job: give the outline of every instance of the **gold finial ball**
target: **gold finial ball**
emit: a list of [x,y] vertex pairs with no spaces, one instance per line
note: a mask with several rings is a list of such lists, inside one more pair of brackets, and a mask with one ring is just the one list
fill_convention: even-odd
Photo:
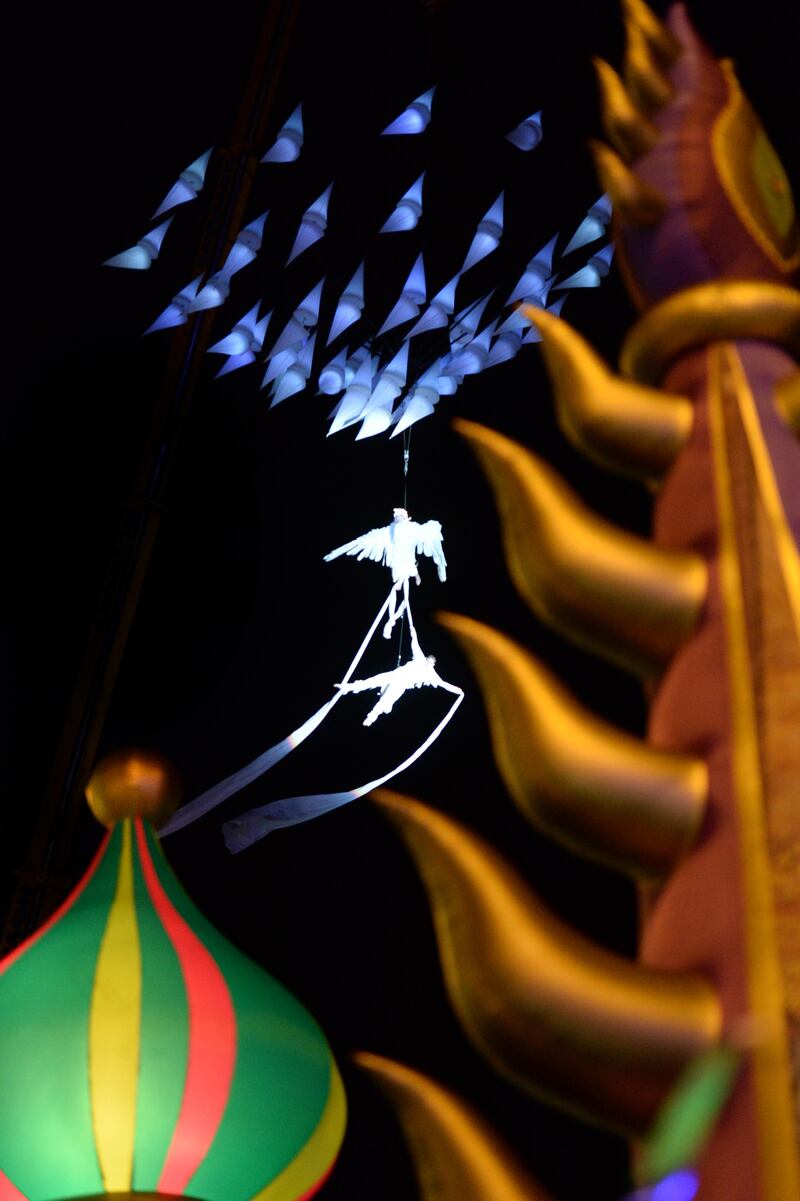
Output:
[[126,818],[140,817],[157,827],[164,824],[177,808],[181,798],[181,785],[177,772],[166,759],[152,751],[125,750],[116,752],[103,759],[93,772],[86,789],[88,804],[95,817],[107,828]]

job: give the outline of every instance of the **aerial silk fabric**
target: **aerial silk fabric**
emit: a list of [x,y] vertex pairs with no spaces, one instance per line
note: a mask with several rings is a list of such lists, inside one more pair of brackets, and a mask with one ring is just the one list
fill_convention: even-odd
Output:
[[191,903],[166,864],[155,836],[138,821],[121,823],[106,840],[86,876],[51,922],[0,964],[0,1198],[4,1201],[39,1201],[125,1191],[185,1194],[203,1201],[294,1201],[313,1195],[330,1170],[343,1134],[346,1107],[341,1083],[327,1042],[311,1016],[285,989],[223,939]]
[[[416,750],[388,773],[369,783],[347,791],[286,798],[259,808],[224,826],[226,844],[231,851],[239,851],[273,830],[306,821],[365,795],[409,767],[430,747],[453,717],[464,695],[459,693],[444,718]],[[272,746],[243,767],[184,806],[159,832],[162,838],[183,828],[206,814],[233,795],[256,780],[296,748],[318,728],[345,693],[341,688],[325,704],[287,737]],[[377,614],[342,681],[342,685],[349,682],[391,605],[395,592],[393,587]],[[406,589],[403,606],[414,638],[415,634]]]

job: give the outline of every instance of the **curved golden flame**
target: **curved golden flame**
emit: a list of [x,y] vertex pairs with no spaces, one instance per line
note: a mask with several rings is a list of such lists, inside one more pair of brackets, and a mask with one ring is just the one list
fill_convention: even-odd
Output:
[[402,1126],[414,1160],[424,1201],[548,1201],[543,1191],[489,1126],[464,1102],[449,1090],[421,1073],[385,1057],[365,1052],[354,1054],[355,1062],[369,1073],[388,1097]]
[[588,145],[601,186],[611,198],[616,217],[625,225],[635,228],[646,228],[658,224],[666,211],[667,205],[665,198],[658,190],[637,176],[616,152],[600,140],[590,139]]
[[415,860],[429,893],[445,980],[452,1003],[470,1039],[497,1069],[523,1088],[602,1125],[631,1133],[643,1133],[687,1062],[719,1040],[721,1022],[720,1005],[711,987],[700,977],[642,968],[599,948],[558,921],[494,850],[457,822],[413,800],[381,790],[373,798],[398,827]]
[[596,72],[601,104],[601,117],[604,131],[610,143],[622,158],[629,164],[650,150],[659,140],[660,136],[657,126],[636,106],[620,76],[606,61],[599,57],[594,57],[592,61]]
[[539,308],[527,306],[522,311],[541,333],[545,361],[553,386],[558,417],[562,430],[577,449],[609,469],[652,482],[663,476],[687,442],[693,426],[693,405],[686,398],[634,383],[615,375],[586,341],[564,320]]
[[666,875],[695,841],[703,818],[708,782],[707,765],[701,760],[657,750],[606,723],[582,708],[543,666],[518,645],[492,628],[460,615],[439,614],[439,621],[457,638],[478,677],[486,703],[495,758],[506,785],[519,808],[538,828],[580,853],[639,877]]
[[588,510],[568,487],[542,460],[515,442],[476,423],[457,418],[453,425],[472,445],[492,485],[500,514],[506,556],[515,586],[538,615],[574,641],[619,664],[645,675],[657,674],[695,628],[705,601],[708,571],[702,558],[692,553],[659,548],[645,540],[620,530]]

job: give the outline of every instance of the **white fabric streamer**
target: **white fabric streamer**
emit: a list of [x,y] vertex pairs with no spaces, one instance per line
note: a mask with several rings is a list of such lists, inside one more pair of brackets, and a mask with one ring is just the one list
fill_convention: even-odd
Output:
[[[269,748],[248,764],[183,806],[159,831],[159,836],[163,838],[174,833],[197,820],[265,773],[304,741],[320,725],[343,695],[341,688],[336,694],[285,739]],[[342,684],[349,682],[392,601],[395,596],[394,585],[343,678]]]
[[223,829],[226,846],[233,854],[242,851],[271,832],[310,820],[362,797],[382,785],[414,763],[436,740],[453,717],[464,696],[463,691],[450,686],[458,695],[446,714],[433,731],[413,753],[400,764],[384,775],[351,791],[322,794],[299,796],[277,800],[255,809],[225,823]]

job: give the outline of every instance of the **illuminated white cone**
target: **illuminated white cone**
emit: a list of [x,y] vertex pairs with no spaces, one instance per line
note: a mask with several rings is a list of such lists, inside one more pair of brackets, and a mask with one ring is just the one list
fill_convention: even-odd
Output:
[[341,401],[335,411],[335,415],[327,435],[329,436],[358,421],[368,401],[372,388],[377,362],[376,358],[368,358],[362,363],[352,381],[347,388]]
[[410,338],[437,328],[445,327],[454,310],[455,292],[461,275],[457,273],[432,299],[429,306],[409,332],[406,338]]
[[170,303],[149,327],[144,331],[145,335],[160,330],[186,324],[188,312],[191,304],[196,297],[200,281],[202,277],[202,273],[172,298]]
[[319,282],[297,306],[292,316],[272,347],[271,354],[276,354],[286,349],[297,348],[305,343],[307,332],[318,324],[321,295],[325,280],[324,276]]
[[609,243],[590,258],[586,265],[561,282],[554,285],[553,290],[560,290],[598,287],[608,274],[614,251],[613,244]]
[[476,231],[461,270],[462,274],[498,248],[503,231],[503,219],[504,193],[501,193],[478,224]]
[[195,160],[180,174],[179,178],[167,194],[153,215],[153,220],[172,208],[195,199],[203,187],[207,167],[214,148],[211,148]]
[[110,267],[138,270],[148,269],[158,256],[166,233],[172,220],[171,216],[160,225],[146,234],[132,247],[106,260],[103,265]]
[[527,118],[506,135],[506,139],[523,152],[528,152],[534,149],[542,139],[541,109]]
[[474,337],[484,312],[493,294],[492,291],[476,302],[462,310],[456,318],[449,335],[450,345],[453,350],[466,346]]
[[441,360],[436,360],[416,383],[400,411],[391,437],[397,436],[416,422],[432,414],[440,396],[440,374]]
[[291,251],[287,261],[287,265],[312,245],[323,237],[327,229],[327,219],[329,202],[333,184],[331,184],[304,213]]
[[351,325],[361,318],[364,307],[364,263],[362,262],[341,295],[332,321],[327,341],[328,345],[337,338]]
[[426,285],[423,258],[421,253],[414,264],[404,285],[399,299],[389,314],[378,332],[378,336],[398,326],[419,316],[420,307],[426,300]]
[[611,217],[611,202],[608,194],[603,194],[589,209],[586,216],[581,222],[563,252],[567,254],[605,236]]
[[264,225],[270,210],[267,210],[244,227],[239,232],[221,270],[218,274],[228,281],[237,272],[254,261],[261,249]]
[[430,121],[432,100],[435,90],[435,86],[421,95],[415,100],[394,120],[382,131],[382,135],[410,135],[422,133],[427,127]]
[[303,144],[304,136],[302,114],[302,103],[296,108],[278,134],[276,140],[260,161],[266,163],[284,163],[296,161],[299,157]]
[[454,356],[451,365],[453,371],[457,374],[463,376],[480,373],[486,366],[492,338],[495,332],[496,322],[495,320]]
[[289,397],[302,391],[306,388],[311,372],[316,337],[314,333],[309,339],[295,360],[279,379],[273,392],[273,398],[270,407],[274,407]]
[[324,367],[320,373],[318,381],[318,395],[336,395],[346,387],[346,372],[347,348],[345,347]]
[[554,250],[557,240],[557,234],[529,261],[523,274],[505,303],[510,304],[539,298],[544,302],[552,275],[552,262]]
[[422,213],[422,189],[425,172],[424,171],[401,198],[390,216],[381,228],[379,233],[401,232],[413,230],[417,225]]

